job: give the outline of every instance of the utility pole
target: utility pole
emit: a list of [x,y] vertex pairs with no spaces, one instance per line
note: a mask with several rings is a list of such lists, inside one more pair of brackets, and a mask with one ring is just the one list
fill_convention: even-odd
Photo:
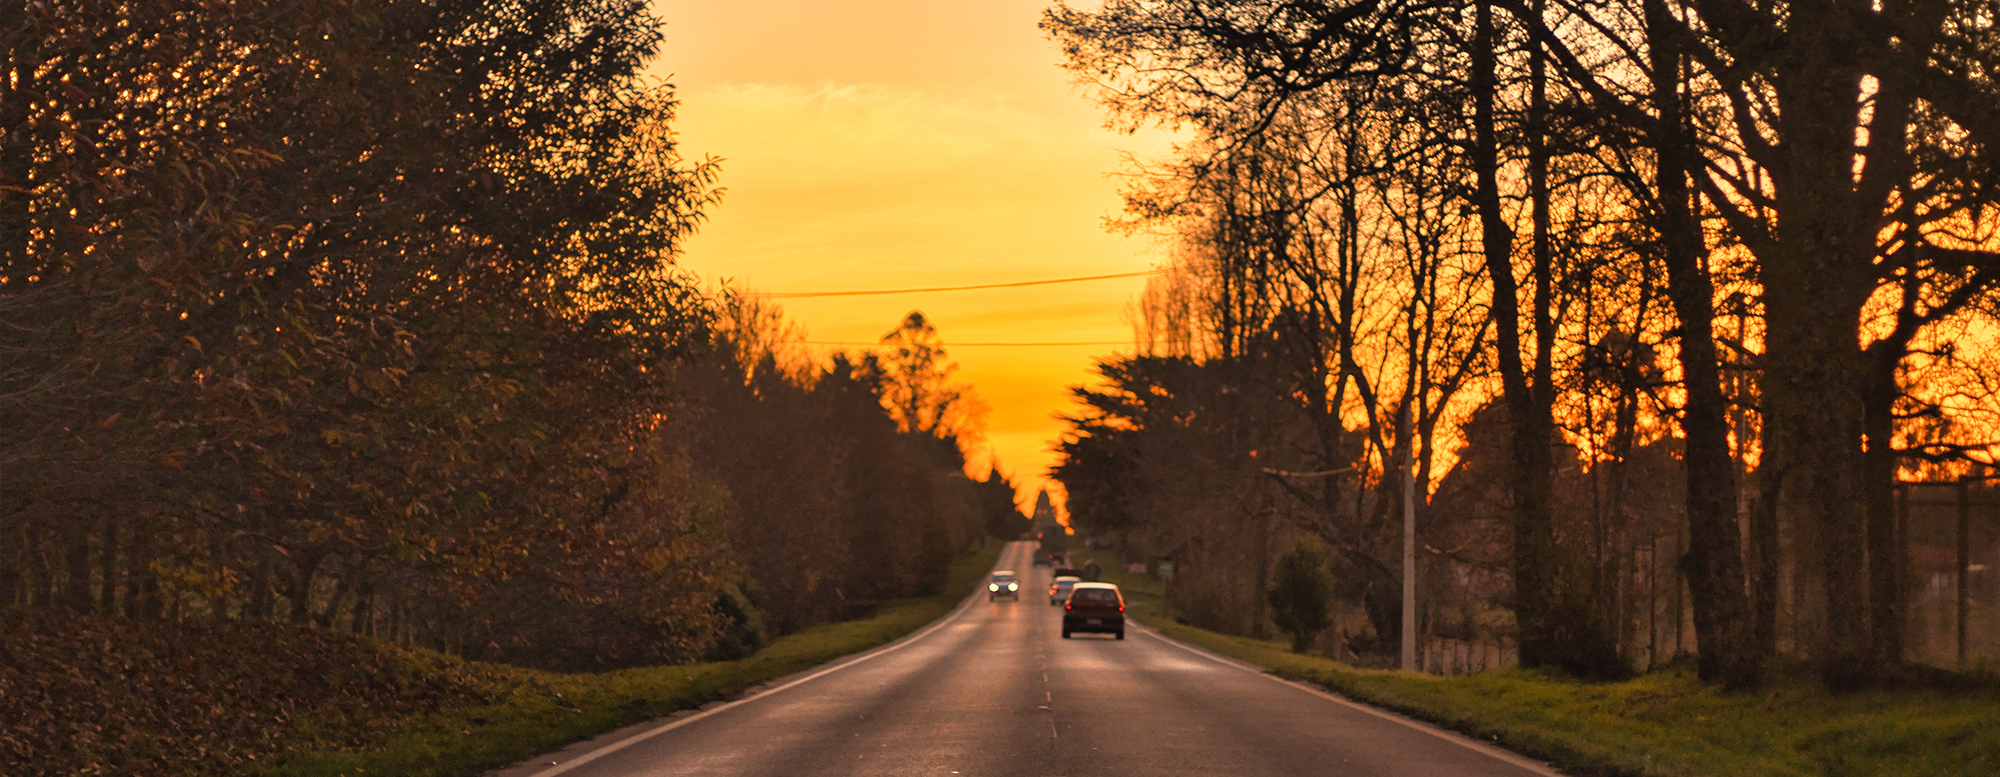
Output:
[[1968,671],[1967,624],[1970,597],[1969,578],[1971,563],[1970,522],[1970,488],[1974,475],[1961,476],[1958,482],[1957,504],[1956,569],[1956,666],[1960,672]]
[[1404,671],[1416,671],[1416,622],[1415,603],[1416,599],[1414,471],[1414,437],[1408,403],[1402,408],[1400,433],[1404,440],[1402,460],[1404,523],[1401,667]]

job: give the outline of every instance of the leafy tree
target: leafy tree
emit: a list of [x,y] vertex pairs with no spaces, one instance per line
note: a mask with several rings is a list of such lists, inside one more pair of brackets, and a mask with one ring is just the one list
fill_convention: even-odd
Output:
[[901,432],[950,441],[955,445],[976,444],[981,438],[984,408],[968,386],[955,378],[959,366],[951,360],[935,327],[921,311],[911,311],[897,328],[881,337],[881,348],[866,355],[860,367],[882,392],[883,401]]
[[[660,41],[656,21],[634,2],[272,2],[32,5],[7,30],[4,208],[5,414],[23,433],[7,445],[0,594],[8,603],[49,604],[147,617],[239,613],[364,631],[456,649],[475,644],[490,607],[545,626],[600,605],[619,634],[582,639],[591,629],[546,628],[546,635],[577,635],[576,661],[638,660],[700,649],[715,576],[728,567],[702,522],[654,521],[653,511],[685,499],[649,437],[669,394],[662,367],[701,343],[708,309],[671,260],[710,197],[711,166],[686,164],[673,152],[671,96],[638,75]],[[528,600],[505,597],[543,560],[554,570]],[[657,653],[587,645],[655,645]]]
[[[1121,543],[1136,556],[1177,558],[1176,600],[1179,613],[1211,628],[1251,634],[1263,628],[1270,563],[1285,522],[1304,522],[1289,494],[1263,468],[1309,443],[1304,411],[1270,388],[1280,380],[1245,363],[1142,356],[1102,361],[1097,367],[1106,384],[1100,388],[1072,387],[1071,392],[1085,406],[1067,419],[1073,427],[1058,447],[1064,458],[1053,471],[1068,492],[1071,524],[1099,539]],[[1368,553],[1363,543],[1343,538],[1342,552]]]
[[803,335],[779,310],[751,294],[724,290],[713,352],[679,365],[674,376],[680,399],[660,439],[680,452],[701,481],[718,485],[726,502],[731,548],[745,575],[732,586],[743,595],[720,598],[722,611],[730,613],[729,642],[741,645],[749,627],[760,623],[770,636],[861,613],[879,601],[934,592],[954,556],[983,530],[982,500],[992,499],[991,486],[1013,490],[997,473],[983,483],[963,477],[963,455],[953,440],[900,431],[884,398],[880,372],[841,353],[815,365],[796,347]]

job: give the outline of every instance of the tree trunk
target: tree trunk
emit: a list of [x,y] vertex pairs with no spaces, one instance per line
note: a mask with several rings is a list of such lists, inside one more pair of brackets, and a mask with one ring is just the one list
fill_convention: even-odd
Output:
[[405,640],[405,632],[404,625],[406,606],[400,598],[391,595],[386,597],[386,604],[385,608],[387,621],[386,628],[387,640],[393,644],[408,646],[411,642]]
[[64,540],[64,582],[61,595],[61,602],[74,612],[86,614],[91,612],[95,603],[95,597],[91,589],[92,568],[91,563],[91,520],[71,518]]
[[17,516],[0,515],[0,609],[22,604],[21,598],[25,589],[23,576],[29,534],[24,520]]
[[274,600],[273,587],[275,575],[270,561],[262,561],[258,565],[249,585],[248,597],[243,612],[245,619],[262,621],[271,619],[274,611]]
[[[1599,571],[1598,590],[1612,593],[1616,613],[1610,620],[1614,645],[1626,666],[1636,666],[1628,639],[1627,582],[1618,576],[1624,547],[1627,526],[1625,507],[1630,475],[1629,461],[1637,429],[1637,387],[1628,383],[1620,386],[1613,417],[1613,431],[1610,443],[1612,458],[1607,464],[1606,508],[1598,515],[1597,550],[1595,561]],[[1604,549],[1608,541],[1614,548],[1610,559],[1606,559]]]
[[1752,510],[1752,537],[1754,566],[1751,577],[1751,588],[1755,613],[1753,636],[1755,647],[1768,660],[1777,656],[1779,646],[1777,625],[1780,600],[1781,555],[1779,520],[1780,495],[1783,489],[1782,451],[1765,435],[1762,442],[1757,484],[1759,492]]
[[1552,604],[1547,577],[1550,571],[1552,534],[1547,515],[1544,476],[1548,471],[1546,446],[1546,439],[1535,443],[1531,420],[1534,414],[1521,355],[1518,297],[1511,252],[1514,236],[1504,219],[1498,185],[1499,159],[1494,110],[1496,84],[1492,8],[1489,2],[1478,2],[1475,8],[1472,85],[1475,139],[1471,162],[1476,176],[1475,205],[1480,219],[1484,262],[1493,286],[1492,307],[1503,398],[1508,407],[1513,459],[1509,485],[1513,500],[1514,566],[1517,622],[1521,633],[1520,655],[1523,666],[1534,667],[1558,663],[1559,646],[1551,643]]
[[374,636],[375,596],[376,586],[372,578],[366,578],[358,587],[349,630],[356,635]]
[[129,617],[147,620],[159,620],[166,616],[166,605],[157,572],[152,568],[150,556],[135,555],[132,566],[127,612]]
[[1902,579],[1905,561],[1900,550],[1896,492],[1898,462],[1893,443],[1894,420],[1893,411],[1899,392],[1895,377],[1896,358],[1892,354],[1900,352],[1890,340],[1878,341],[1869,354],[1872,370],[1864,397],[1866,438],[1864,487],[1867,515],[1867,560],[1870,611],[1869,618],[1873,628],[1867,652],[1870,662],[1890,670],[1901,666],[1904,660],[1905,604]]
[[108,615],[115,613],[119,590],[124,578],[119,574],[120,540],[122,522],[114,517],[104,519],[99,567],[101,575],[98,612]]
[[323,551],[303,551],[295,550],[292,554],[294,569],[294,576],[286,588],[286,596],[289,602],[288,620],[293,624],[308,625],[312,623],[311,588],[315,574],[325,556]]
[[336,629],[339,624],[339,618],[348,596],[353,589],[355,576],[350,569],[340,569],[335,584],[334,590],[324,611],[312,618],[313,625],[323,629]]
[[1686,178],[1695,161],[1682,126],[1678,49],[1672,39],[1673,22],[1663,0],[1648,0],[1645,7],[1648,23],[1654,98],[1659,114],[1655,133],[1661,245],[1669,275],[1668,292],[1680,323],[1679,356],[1686,395],[1682,426],[1685,438],[1686,490],[1689,544],[1681,563],[1693,601],[1695,628],[1700,647],[1697,665],[1700,678],[1735,690],[1762,684],[1764,660],[1755,640],[1754,621],[1746,592],[1737,509],[1736,471],[1729,445],[1728,405],[1722,391],[1718,351],[1714,339],[1714,287],[1701,259],[1700,230]]
[[1871,668],[1864,661],[1874,626],[1868,618],[1865,543],[1866,507],[1861,493],[1865,371],[1858,346],[1860,310],[1874,286],[1874,215],[1858,210],[1854,190],[1854,115],[1861,96],[1861,69],[1855,56],[1853,17],[1828,2],[1793,4],[1791,13],[1817,20],[1789,31],[1773,83],[1778,99],[1779,166],[1773,172],[1777,216],[1775,249],[1762,259],[1767,333],[1765,388],[1768,433],[1786,456],[1784,500],[1805,525],[1816,529],[1826,611],[1819,633],[1821,675],[1833,688],[1850,688],[1865,680]]
[[[1495,34],[1491,2],[1476,3],[1472,82],[1475,139],[1471,162],[1478,183],[1472,201],[1480,217],[1485,265],[1493,285],[1492,312],[1503,398],[1508,408],[1514,465],[1509,483],[1512,494],[1516,614],[1521,636],[1520,659],[1524,667],[1553,666],[1578,674],[1594,675],[1616,670],[1617,661],[1589,605],[1589,576],[1583,568],[1587,560],[1558,544],[1550,501],[1553,472],[1551,410],[1531,389],[1521,355],[1519,291],[1512,265],[1513,232],[1504,219],[1498,183],[1500,166],[1494,107],[1496,87]],[[1537,335],[1541,334],[1544,312],[1537,317]],[[1547,355],[1538,350],[1537,371]],[[1536,268],[1537,280],[1545,280],[1544,268]]]
[[1254,536],[1257,543],[1255,563],[1256,569],[1253,579],[1255,589],[1251,604],[1250,636],[1257,639],[1265,639],[1268,635],[1266,624],[1269,619],[1267,592],[1270,588],[1271,568],[1272,561],[1270,551],[1270,511],[1260,509],[1255,517],[1256,525]]

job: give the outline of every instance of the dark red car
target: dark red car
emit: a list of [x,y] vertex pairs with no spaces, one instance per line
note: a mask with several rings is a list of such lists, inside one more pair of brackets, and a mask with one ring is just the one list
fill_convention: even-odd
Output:
[[1062,635],[1066,640],[1074,633],[1085,632],[1110,633],[1121,641],[1125,635],[1125,605],[1117,585],[1106,583],[1080,582],[1073,586],[1064,605]]

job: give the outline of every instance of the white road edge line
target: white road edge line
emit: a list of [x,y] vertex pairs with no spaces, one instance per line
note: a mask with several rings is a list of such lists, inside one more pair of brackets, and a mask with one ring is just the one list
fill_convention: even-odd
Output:
[[1171,646],[1220,664],[1244,671],[1374,716],[1425,733],[1547,777],[1568,777],[1546,764],[1470,737],[1348,699],[1313,686],[1274,675],[1260,667],[1188,645],[1166,636],[1143,624],[1131,620],[1131,625],[1138,625],[1140,632]]
[[626,748],[690,723],[745,703],[762,699],[785,690],[900,649],[917,642],[954,621],[970,608],[977,595],[976,590],[945,616],[920,631],[861,655],[768,690],[672,720],[659,726],[589,752],[554,767],[535,773],[529,777],[554,777]]

